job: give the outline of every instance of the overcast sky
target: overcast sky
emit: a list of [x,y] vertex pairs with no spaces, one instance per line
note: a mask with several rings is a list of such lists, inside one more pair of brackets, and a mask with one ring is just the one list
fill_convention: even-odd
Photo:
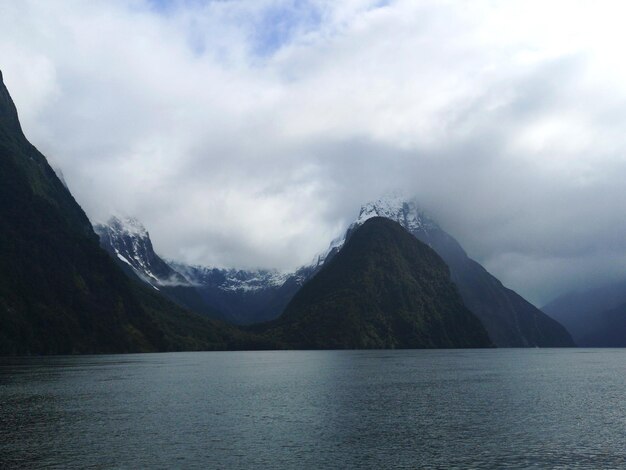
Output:
[[0,65],[28,137],[64,175],[68,185],[94,223],[114,213],[137,216],[148,227],[159,254],[178,260],[219,266],[292,268],[308,262],[354,219],[362,203],[394,188],[413,194],[468,251],[507,285],[539,305],[562,291],[620,277],[626,274],[626,65],[624,57],[626,5],[618,1],[392,1],[354,0],[146,1],[0,0]]

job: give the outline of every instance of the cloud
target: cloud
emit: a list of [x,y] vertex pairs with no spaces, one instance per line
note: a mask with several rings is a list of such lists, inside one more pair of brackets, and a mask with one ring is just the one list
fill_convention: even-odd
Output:
[[623,276],[626,248],[626,205],[623,201],[623,183],[626,179],[626,65],[621,59],[623,5],[619,2],[457,1],[231,1],[27,1],[0,1],[0,63],[28,136],[63,173],[72,192],[94,221],[106,220],[112,212],[136,215],[148,227],[159,252],[170,259],[224,266],[293,268],[310,260],[355,217],[361,203],[395,187],[415,195],[468,250],[505,283],[539,304],[564,290]]

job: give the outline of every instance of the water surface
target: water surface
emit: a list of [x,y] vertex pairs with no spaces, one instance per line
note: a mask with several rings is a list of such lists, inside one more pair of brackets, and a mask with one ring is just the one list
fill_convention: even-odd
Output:
[[222,352],[0,359],[0,468],[86,468],[417,468],[519,467],[554,468],[613,468],[626,466],[626,350],[547,349],[543,350],[498,350],[374,351]]

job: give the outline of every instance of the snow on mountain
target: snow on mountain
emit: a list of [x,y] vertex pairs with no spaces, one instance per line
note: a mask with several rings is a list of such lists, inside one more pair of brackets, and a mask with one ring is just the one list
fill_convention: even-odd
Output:
[[381,216],[397,222],[418,239],[435,250],[450,268],[450,274],[467,306],[482,321],[495,345],[508,347],[531,346],[561,346],[574,344],[565,329],[511,290],[507,289],[478,263],[469,258],[459,243],[442,229],[413,201],[398,195],[391,195],[363,205],[357,217],[343,236],[332,241],[328,249],[317,257],[314,262],[291,273],[285,273],[270,269],[246,270],[184,265],[172,262],[167,263],[157,256],[153,249],[148,232],[138,220],[130,218],[112,218],[108,224],[94,227],[101,238],[101,245],[112,255],[128,266],[139,277],[164,293],[168,292],[174,301],[200,313],[217,312],[218,317],[237,324],[252,324],[277,318],[302,285],[318,272],[342,247],[352,231],[371,218]]
[[338,252],[344,244],[346,239],[346,234],[332,240],[328,248],[323,252],[316,257],[313,262],[311,266],[317,267],[321,267],[330,257]]
[[189,265],[173,261],[165,261],[158,257],[154,251],[148,232],[140,221],[131,217],[120,218],[112,217],[107,224],[94,227],[100,236],[103,247],[113,255],[131,267],[141,278],[155,287],[175,284],[205,286],[231,292],[252,292],[279,288],[288,282],[302,285],[329,259],[341,249],[349,233],[370,218],[378,216],[385,217],[397,222],[411,232],[437,227],[436,223],[424,214],[414,202],[405,200],[401,195],[394,194],[363,205],[356,220],[352,223],[345,234],[331,242],[328,249],[316,257],[311,265],[304,266],[293,272],[283,272],[273,269],[260,269],[250,270]]
[[170,261],[170,265],[176,270],[181,273],[191,282],[195,284],[216,287],[225,291],[237,291],[248,292],[272,288],[279,288],[288,281],[301,285],[323,266],[323,264],[338,252],[344,244],[347,236],[352,230],[361,225],[370,218],[378,216],[389,218],[399,223],[413,234],[418,231],[438,228],[437,224],[422,211],[415,202],[404,199],[400,194],[393,194],[368,203],[362,206],[358,216],[343,235],[333,240],[325,251],[317,256],[310,265],[305,265],[293,272],[281,272],[271,269],[247,270],[218,268],[194,265],[186,265]]
[[123,234],[127,236],[132,236],[140,238],[149,238],[149,234],[147,230],[141,222],[137,219],[133,217],[125,217],[121,219],[116,217],[112,217],[108,223],[109,227],[117,231],[117,233]]
[[382,198],[374,202],[367,203],[362,207],[359,216],[352,226],[357,226],[361,225],[370,218],[378,216],[387,218],[395,221],[399,223],[406,229],[411,232],[419,230],[438,229],[438,225],[422,211],[414,201],[408,200],[395,196],[396,197]]
[[97,225],[93,228],[100,238],[101,246],[112,255],[130,267],[137,276],[157,289],[161,286],[190,285],[189,281],[163,261],[154,251],[148,232],[141,222],[134,218],[128,217],[121,218],[111,217],[107,223]]
[[430,230],[440,230],[439,226],[418,206],[416,202],[409,199],[405,199],[401,194],[394,193],[383,197],[375,201],[369,202],[363,205],[356,220],[352,223],[344,235],[333,240],[328,249],[317,257],[316,265],[320,267],[329,259],[341,249],[350,233],[369,219],[375,217],[384,217],[397,222],[407,230],[414,235],[420,232],[427,232]]
[[276,270],[267,269],[251,270],[227,269],[194,265],[186,265],[170,261],[170,263],[176,270],[180,272],[191,282],[197,285],[216,287],[225,291],[237,291],[248,292],[281,287],[294,273],[283,273]]
[[155,253],[148,231],[138,219],[130,217],[111,217],[107,223],[95,225],[94,229],[100,237],[102,247],[115,257],[130,267],[137,276],[157,289],[162,286],[171,286],[180,285],[216,288],[223,291],[236,292],[253,292],[279,288],[289,281],[301,284],[306,278],[301,270],[287,273],[272,269],[245,270],[239,269],[228,269],[194,265],[187,265],[172,261],[164,261]]
[[340,250],[351,230],[372,217],[380,215],[397,221],[406,227],[424,227],[430,222],[412,203],[408,203],[398,197],[381,199],[363,206],[358,217],[343,236],[332,241],[328,249],[317,257],[315,261],[292,272],[283,272],[273,269],[240,269],[190,265],[161,259],[155,252],[148,232],[141,222],[134,218],[112,217],[107,223],[93,227],[100,237],[102,247],[126,266],[138,277],[179,304],[201,313],[205,310],[218,313],[222,319],[239,324],[248,324],[275,319],[280,315],[285,306],[302,285],[321,269],[326,262]]

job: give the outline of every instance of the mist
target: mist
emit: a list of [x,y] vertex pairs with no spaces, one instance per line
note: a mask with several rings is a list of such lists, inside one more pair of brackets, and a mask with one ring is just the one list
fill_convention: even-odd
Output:
[[552,2],[318,1],[95,1],[6,1],[0,1],[0,69],[16,103],[26,135],[62,173],[67,184],[94,224],[114,214],[134,215],[148,227],[158,253],[171,260],[226,267],[273,267],[287,271],[308,262],[355,219],[361,204],[394,189],[415,197],[468,252],[508,286],[540,305],[562,292],[626,277],[626,203],[623,196],[626,177],[626,66],[620,53],[626,34],[621,25],[625,7],[619,2]]

